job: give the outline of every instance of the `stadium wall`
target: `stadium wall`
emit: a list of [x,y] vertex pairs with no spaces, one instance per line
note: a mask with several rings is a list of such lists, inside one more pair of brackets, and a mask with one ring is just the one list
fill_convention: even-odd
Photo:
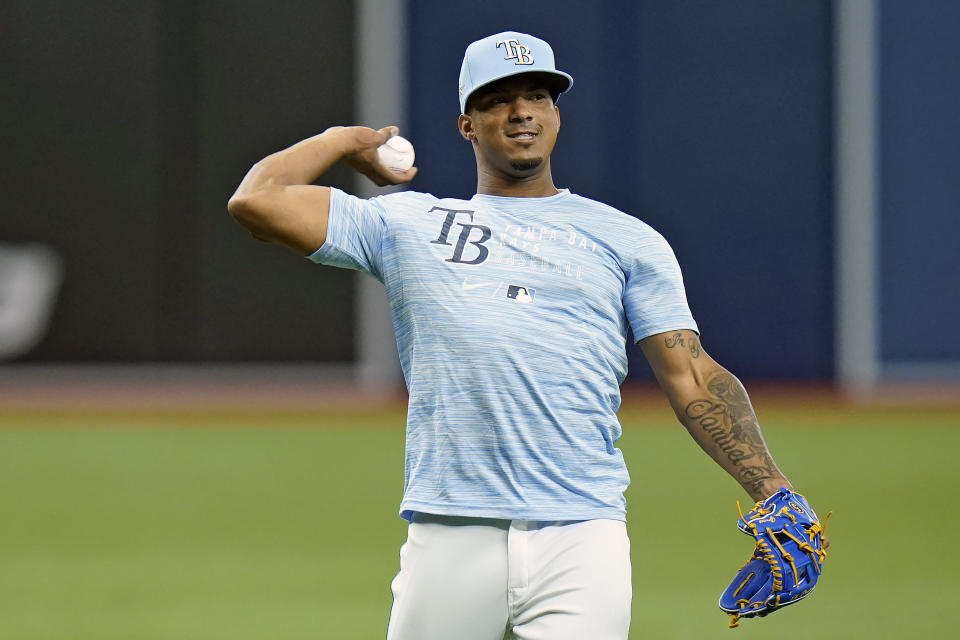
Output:
[[[46,338],[19,362],[351,362],[354,357],[353,276],[348,272],[319,268],[280,249],[258,245],[226,213],[226,201],[249,167],[262,157],[330,126],[354,120],[354,6],[349,0],[262,2],[258,1],[62,2],[15,1],[0,3],[0,66],[4,87],[0,101],[5,159],[0,184],[6,205],[0,216],[0,241],[20,245],[42,243],[60,254],[65,269],[62,289]],[[329,173],[331,183],[349,190],[354,173],[344,166]]]
[[[682,265],[691,306],[702,330],[705,348],[739,376],[784,379],[827,379],[833,372],[832,316],[831,71],[831,15],[829,2],[782,3],[598,2],[557,1],[517,16],[512,3],[490,1],[480,13],[466,0],[439,3],[413,0],[410,27],[411,134],[418,148],[418,189],[446,196],[468,196],[476,185],[472,152],[455,130],[457,107],[455,82],[465,44],[488,33],[509,29],[538,34],[555,44],[558,65],[576,78],[573,90],[559,100],[563,126],[552,166],[558,183],[644,219],[669,239]],[[633,374],[643,375],[647,368],[635,351],[630,363]]]
[[[225,213],[224,202],[253,160],[328,126],[387,112],[357,105],[361,77],[377,60],[362,38],[366,2],[297,0],[273,5],[258,0],[58,3],[17,0],[0,4],[0,66],[6,89],[0,98],[4,148],[14,150],[0,175],[8,205],[0,215],[0,242],[21,247],[37,242],[55,249],[64,268],[61,293],[44,340],[17,361],[27,363],[320,363],[351,366],[383,353],[390,340],[365,340],[367,310],[377,290],[359,287],[353,273],[315,267],[276,248],[258,247]],[[507,28],[536,33],[556,43],[559,64],[576,77],[576,87],[560,101],[564,126],[553,166],[558,183],[642,218],[669,237],[684,268],[689,297],[709,351],[741,377],[780,380],[831,379],[837,352],[835,246],[833,3],[576,2],[568,0],[526,4],[520,16],[511,2],[395,0],[393,9],[405,11],[397,41],[408,47],[405,108],[421,171],[414,188],[444,195],[470,195],[475,181],[472,154],[456,132],[455,84],[464,45],[479,36]],[[960,102],[952,71],[957,65],[958,5],[945,0],[913,5],[877,0],[877,79],[876,358],[884,377],[955,376],[960,368],[958,347],[938,337],[960,321],[957,260],[957,141],[951,119]],[[328,176],[335,186],[357,189],[352,172],[340,167]],[[647,367],[634,351],[631,371],[643,378]]]
[[947,0],[907,3],[886,0],[880,3],[879,180],[879,271],[880,292],[879,355],[882,373],[888,378],[911,379],[960,378],[960,343],[950,338],[960,324],[960,171],[957,159],[960,155],[960,129],[955,125],[960,108],[960,86],[957,82],[957,71],[960,67],[960,4]]

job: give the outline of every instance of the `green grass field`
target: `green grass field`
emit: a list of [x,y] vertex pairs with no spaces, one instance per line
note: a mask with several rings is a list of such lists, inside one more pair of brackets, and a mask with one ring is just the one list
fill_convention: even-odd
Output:
[[[389,582],[396,570],[406,527],[396,514],[402,482],[402,409],[348,413],[8,413],[0,412],[0,636],[3,640],[364,639],[384,637],[390,602]],[[767,440],[782,467],[822,514],[834,510],[828,530],[832,545],[822,581],[809,599],[763,620],[746,621],[731,631],[715,603],[721,590],[752,549],[751,540],[736,532],[734,499],[747,500],[736,486],[702,454],[664,408],[626,410],[622,415],[625,431],[620,443],[634,478],[628,496],[634,575],[633,638],[756,638],[810,636],[821,638],[931,638],[952,636],[960,623],[957,537],[960,530],[960,413],[946,410],[825,408],[757,403]]]

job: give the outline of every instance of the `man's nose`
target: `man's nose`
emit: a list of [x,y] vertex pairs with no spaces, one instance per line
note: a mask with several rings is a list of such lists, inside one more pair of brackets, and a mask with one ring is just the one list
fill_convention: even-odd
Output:
[[529,102],[522,98],[518,98],[512,101],[511,121],[517,121],[532,120],[532,114]]

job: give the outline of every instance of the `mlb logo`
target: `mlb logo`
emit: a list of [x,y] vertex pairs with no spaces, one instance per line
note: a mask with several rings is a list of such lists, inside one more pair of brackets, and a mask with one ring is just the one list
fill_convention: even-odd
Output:
[[507,290],[507,298],[523,304],[527,304],[532,303],[535,297],[535,289],[523,286],[513,285],[508,285]]

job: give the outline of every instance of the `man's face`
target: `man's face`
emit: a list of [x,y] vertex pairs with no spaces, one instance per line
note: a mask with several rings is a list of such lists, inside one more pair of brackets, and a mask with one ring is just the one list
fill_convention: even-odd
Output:
[[549,158],[555,144],[560,124],[559,113],[553,102],[548,80],[541,75],[532,73],[514,76],[492,83],[471,95],[466,114],[460,116],[459,124],[461,133],[474,144],[479,165],[518,178],[528,177],[547,167]]

